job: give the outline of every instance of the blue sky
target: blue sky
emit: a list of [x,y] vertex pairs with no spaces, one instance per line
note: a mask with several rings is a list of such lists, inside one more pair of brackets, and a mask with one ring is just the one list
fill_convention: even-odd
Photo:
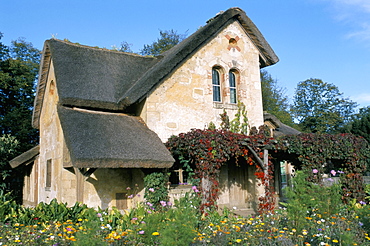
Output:
[[336,85],[345,96],[360,104],[360,107],[370,106],[370,0],[211,0],[181,0],[138,0],[134,1],[118,0],[91,1],[79,0],[47,0],[2,0],[0,12],[0,30],[4,35],[2,42],[8,46],[11,40],[23,37],[37,48],[42,49],[44,41],[54,36],[59,39],[66,39],[86,45],[110,48],[114,45],[119,46],[123,40],[131,44],[134,51],[139,51],[145,44],[149,44],[158,38],[160,30],[174,29],[181,33],[191,34],[217,13],[232,7],[241,7],[257,26],[279,57],[280,61],[267,69],[280,86],[286,89],[286,94],[292,99],[298,82],[311,78],[317,78]]

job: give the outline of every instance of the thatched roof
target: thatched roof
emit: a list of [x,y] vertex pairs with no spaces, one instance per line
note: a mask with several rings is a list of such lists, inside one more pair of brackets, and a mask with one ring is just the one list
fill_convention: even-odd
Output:
[[260,52],[260,61],[261,67],[269,66],[278,62],[278,58],[258,29],[241,8],[231,8],[215,17],[203,27],[182,42],[158,57],[147,57],[121,52],[84,46],[54,39],[45,41],[33,115],[33,124],[34,128],[39,128],[39,120],[47,77],[51,62],[54,64],[57,88],[59,95],[60,104],[79,107],[123,111],[127,107],[142,100],[167,77],[171,75],[176,69],[213,38],[225,27],[235,21],[239,22]]
[[275,127],[273,130],[274,132],[274,137],[282,136],[287,135],[297,135],[301,133],[301,132],[283,123],[275,116],[269,113],[264,112],[264,120],[265,122],[268,121],[272,123]]
[[47,40],[44,46],[34,107],[32,124],[35,128],[39,128],[41,111],[44,98],[46,85],[51,67],[53,65],[59,101],[58,106],[58,113],[66,142],[72,161],[72,165],[76,167],[103,168],[134,167],[157,168],[170,167],[174,161],[169,152],[156,134],[148,129],[138,118],[116,112],[128,112],[127,108],[141,101],[196,52],[210,41],[227,26],[237,20],[260,52],[260,66],[265,67],[278,62],[278,58],[257,28],[240,8],[231,8],[215,17],[203,27],[182,42],[158,57],[145,57],[139,55],[85,46],[55,39]]
[[221,14],[216,16],[213,20],[176,46],[162,54],[163,58],[154,66],[150,69],[133,85],[131,89],[124,94],[119,103],[125,105],[130,105],[140,100],[149,92],[159,84],[166,77],[172,73],[192,55],[212,39],[225,27],[235,21],[239,21],[254,44],[260,50],[260,60],[261,68],[277,63],[279,59],[258,29],[254,24],[247,16],[244,11],[239,8],[231,8]]
[[11,160],[9,163],[12,168],[15,168],[21,165],[28,165],[32,163],[39,154],[39,144],[31,149],[25,152]]
[[86,110],[68,108],[62,106],[58,106],[58,112],[67,146],[70,152],[73,166],[80,168],[86,167],[91,168],[166,168],[171,167],[174,161],[170,153],[155,133],[147,128],[140,118],[118,113],[108,113]]
[[123,109],[117,103],[122,94],[128,90],[138,79],[141,75],[156,63],[158,59],[151,57],[145,57],[134,54],[102,49],[79,45],[55,39],[46,40],[44,47],[34,108],[33,117],[33,127],[38,128],[40,115],[50,63],[53,63],[60,105],[69,105],[79,107],[84,107],[107,110],[116,110]]

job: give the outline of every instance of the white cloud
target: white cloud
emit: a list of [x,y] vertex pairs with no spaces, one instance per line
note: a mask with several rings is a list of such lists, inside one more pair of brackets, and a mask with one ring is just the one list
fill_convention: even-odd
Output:
[[335,19],[344,23],[349,26],[351,30],[347,33],[346,37],[355,39],[361,41],[366,41],[370,40],[370,0],[318,0],[323,1],[329,3],[331,8],[334,13]]
[[370,13],[370,4],[369,0],[332,0],[332,2],[341,4],[349,6],[351,6],[357,9],[361,12],[366,12]]
[[370,103],[370,93],[364,93],[360,94],[354,97],[354,101],[358,102],[359,103]]
[[347,34],[347,38],[356,38],[360,40],[361,41],[365,41],[370,40],[370,22],[364,22],[359,26],[361,26],[361,30],[357,30],[349,33]]

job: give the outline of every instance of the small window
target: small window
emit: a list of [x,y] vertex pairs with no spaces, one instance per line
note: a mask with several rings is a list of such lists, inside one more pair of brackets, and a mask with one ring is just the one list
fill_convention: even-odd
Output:
[[216,102],[221,102],[221,90],[220,75],[219,71],[215,68],[213,68],[212,71],[212,76],[213,94],[213,101]]
[[50,190],[51,186],[52,172],[52,161],[50,158],[48,161],[47,159],[46,168],[46,182],[45,186],[46,190]]
[[229,80],[230,96],[230,103],[235,104],[237,103],[237,99],[236,82],[236,76],[234,71],[230,71],[229,74]]

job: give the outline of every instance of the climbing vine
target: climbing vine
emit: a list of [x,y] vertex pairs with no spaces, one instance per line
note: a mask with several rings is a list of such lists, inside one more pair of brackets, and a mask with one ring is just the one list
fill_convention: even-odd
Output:
[[[216,201],[219,195],[219,175],[221,166],[232,160],[240,163],[240,158],[245,159],[244,165],[256,165],[255,175],[260,181],[265,190],[265,195],[260,197],[259,212],[272,211],[275,205],[275,195],[273,181],[274,167],[272,159],[286,160],[292,163],[297,169],[315,170],[310,180],[317,182],[317,178],[329,173],[332,169],[343,172],[342,178],[343,190],[343,201],[347,202],[352,199],[364,200],[364,193],[362,175],[366,168],[367,162],[370,158],[369,145],[365,139],[349,134],[339,134],[335,135],[325,134],[305,134],[286,136],[276,139],[270,138],[265,126],[258,130],[254,129],[250,131],[258,134],[248,136],[224,130],[201,130],[197,129],[171,137],[166,144],[174,157],[188,160],[194,167],[194,177],[200,181],[200,194],[202,201],[201,209],[204,213],[209,209],[217,206]],[[264,153],[265,149],[269,149],[268,164],[264,166]]]
[[[286,152],[283,152],[285,160],[289,160],[296,168],[310,170],[312,174],[309,178],[311,180],[318,177],[322,177],[326,174],[330,174],[331,170],[338,170],[342,173],[341,178],[343,186],[343,199],[346,203],[353,198],[359,201],[363,199],[365,194],[362,175],[366,170],[370,156],[370,151],[368,142],[363,137],[357,137],[351,134],[319,134],[302,134],[295,136],[285,136],[279,139],[279,143],[285,143],[278,146]],[[315,170],[315,173],[311,171]]]
[[196,129],[186,133],[182,133],[177,136],[173,136],[167,141],[166,145],[173,155],[178,159],[187,159],[195,166],[194,175],[200,182],[199,188],[202,201],[201,210],[206,213],[208,209],[216,207],[216,201],[219,195],[219,175],[221,166],[225,164],[231,159],[235,160],[237,165],[240,158],[245,158],[247,165],[253,165],[257,166],[255,176],[261,180],[261,185],[265,186],[265,196],[260,198],[260,211],[265,210],[272,210],[275,204],[273,186],[273,164],[269,158],[265,168],[261,159],[263,156],[263,147],[270,144],[271,138],[261,135],[249,136],[228,131],[222,130],[202,130]]

